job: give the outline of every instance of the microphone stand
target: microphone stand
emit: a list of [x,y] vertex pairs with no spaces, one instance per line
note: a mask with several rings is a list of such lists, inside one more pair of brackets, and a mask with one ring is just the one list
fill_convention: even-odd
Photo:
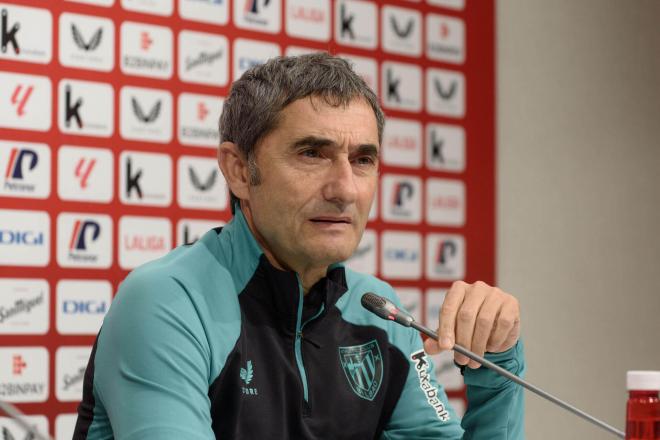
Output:
[[28,423],[25,419],[25,415],[13,405],[7,402],[0,400],[0,411],[4,412],[22,428],[31,434],[32,434],[35,440],[52,440],[52,438],[46,435],[41,434],[36,428]]

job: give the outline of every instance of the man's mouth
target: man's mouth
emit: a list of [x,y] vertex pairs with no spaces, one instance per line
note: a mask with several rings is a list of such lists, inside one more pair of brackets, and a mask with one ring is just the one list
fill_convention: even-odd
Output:
[[351,224],[352,222],[351,217],[341,217],[325,216],[322,216],[309,219],[313,222],[323,224]]

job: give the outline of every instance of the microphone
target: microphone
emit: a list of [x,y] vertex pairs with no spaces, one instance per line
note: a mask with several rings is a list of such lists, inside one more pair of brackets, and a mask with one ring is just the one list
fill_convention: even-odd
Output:
[[9,417],[9,418],[14,420],[19,426],[29,433],[28,438],[33,438],[37,440],[52,440],[50,436],[42,434],[33,426],[25,420],[24,415],[16,407],[9,403],[4,401],[0,400],[0,412],[4,411]]
[[[452,350],[462,354],[486,367],[504,377],[520,385],[543,398],[550,401],[574,414],[619,437],[625,439],[625,434],[617,429],[560,399],[527,382],[514,374],[503,368],[474,353],[460,345],[454,344]],[[378,316],[384,319],[396,322],[406,327],[411,327],[437,341],[439,338],[436,332],[416,322],[410,314],[400,309],[388,299],[371,292],[366,292],[361,298],[361,303],[364,308]]]

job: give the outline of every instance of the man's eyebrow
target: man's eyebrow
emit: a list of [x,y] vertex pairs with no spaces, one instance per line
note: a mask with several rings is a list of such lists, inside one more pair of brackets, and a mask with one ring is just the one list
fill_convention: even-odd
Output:
[[301,138],[294,141],[291,144],[292,149],[295,149],[306,146],[309,147],[319,148],[332,145],[336,145],[334,141],[330,139],[314,136],[308,136]]
[[376,157],[379,155],[379,149],[377,145],[371,144],[362,144],[357,147],[355,153],[353,154],[364,155],[368,155]]

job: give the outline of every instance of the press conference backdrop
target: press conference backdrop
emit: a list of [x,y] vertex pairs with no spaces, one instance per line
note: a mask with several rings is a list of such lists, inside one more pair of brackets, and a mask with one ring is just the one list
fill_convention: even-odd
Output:
[[[219,139],[217,121],[231,83],[247,69],[273,56],[325,50],[345,56],[380,97],[388,118],[383,141],[380,186],[363,239],[348,266],[382,277],[394,286],[409,310],[421,321],[435,327],[439,305],[448,286],[456,279],[494,281],[494,4],[490,1],[443,0],[374,2],[341,0],[76,0],[52,2],[9,0],[0,3],[0,398],[17,404],[36,426],[60,439],[71,437],[85,366],[95,337],[118,286],[130,270],[182,244],[194,242],[204,231],[229,221],[228,190],[214,158]],[[464,411],[464,386],[449,356],[437,358],[437,375],[460,414]],[[24,434],[7,418],[0,418],[0,426],[16,439]]]

